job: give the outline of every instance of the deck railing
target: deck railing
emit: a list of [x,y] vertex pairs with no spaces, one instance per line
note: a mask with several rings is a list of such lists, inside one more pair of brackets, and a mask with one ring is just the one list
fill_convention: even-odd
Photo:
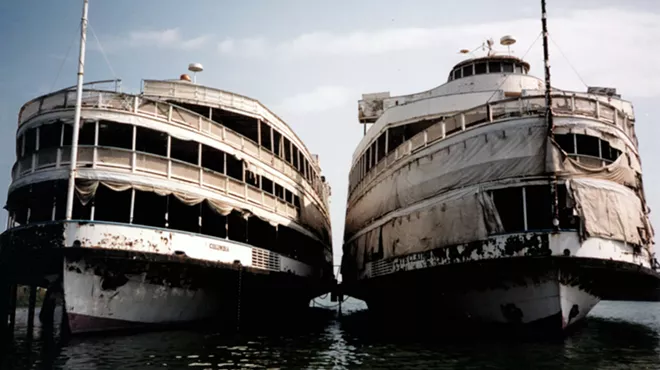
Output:
[[[116,111],[129,112],[136,115],[145,116],[163,123],[179,126],[205,134],[238,150],[261,162],[271,166],[304,187],[314,201],[323,204],[322,211],[327,218],[329,216],[328,207],[329,194],[324,184],[319,180],[310,182],[289,163],[265,150],[257,143],[246,137],[218,123],[186,109],[175,105],[134,95],[98,90],[83,90],[82,105],[83,109],[89,108]],[[26,122],[39,115],[62,110],[71,110],[75,109],[76,91],[61,91],[52,94],[43,96],[25,104],[19,115],[19,128]]]
[[[404,142],[375,164],[362,178],[349,184],[349,203],[356,197],[370,187],[372,181],[381,173],[395,163],[404,159],[428,146],[471,128],[487,125],[505,119],[517,117],[545,116],[545,96],[530,96],[502,100],[475,107],[449,117],[442,119],[441,115],[434,116],[427,116],[411,119],[411,123],[420,120],[438,119],[442,120]],[[555,117],[569,116],[588,117],[599,121],[617,128],[634,142],[634,129],[630,122],[627,114],[611,105],[592,98],[561,94],[552,94],[552,112]],[[357,166],[353,166],[349,178],[354,180]]]

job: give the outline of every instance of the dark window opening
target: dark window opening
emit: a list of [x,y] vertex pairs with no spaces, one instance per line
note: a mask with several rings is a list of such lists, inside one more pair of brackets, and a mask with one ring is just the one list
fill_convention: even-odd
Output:
[[101,184],[99,184],[93,200],[94,204],[94,220],[123,223],[130,223],[130,212],[131,190],[119,191],[112,190]]
[[249,185],[256,186],[254,187],[259,187],[259,177],[254,172],[247,170],[245,170],[245,182]]
[[214,108],[212,115],[212,120],[221,124],[239,134],[256,143],[259,141],[258,124],[258,120],[254,118],[225,110]]
[[280,185],[276,183],[275,184],[275,196],[283,200],[285,199],[284,190],[284,188]]
[[599,157],[599,138],[591,136],[579,134],[576,134],[577,152],[578,154]]
[[199,219],[200,213],[200,204],[192,205],[188,205],[182,202],[173,195],[168,195],[168,225],[170,229],[180,230],[197,233],[200,232]]
[[288,203],[293,204],[293,196],[292,192],[287,189],[285,189],[285,201]]
[[30,207],[30,213],[29,222],[32,223],[38,222],[51,221],[54,203],[54,191],[55,181],[44,181],[46,182],[37,183],[30,186],[31,190],[27,207]]
[[85,145],[92,146],[95,144],[95,140],[96,122],[94,121],[81,121],[79,136],[79,145]]
[[387,143],[386,136],[386,131],[379,136],[377,140],[378,146],[377,144],[378,149],[377,154],[378,152],[378,161],[382,160],[386,155],[386,141]]
[[170,100],[168,102],[178,106],[196,113],[205,117],[205,118],[209,118],[210,108],[206,106],[199,105],[180,102],[178,101],[174,101]]
[[226,238],[227,234],[226,224],[227,222],[227,217],[222,215],[217,212],[211,207],[207,201],[201,203],[202,209],[202,223],[201,234],[208,235],[221,238]]
[[514,71],[513,64],[508,62],[503,62],[502,65],[502,71],[505,73],[511,73]]
[[300,171],[299,163],[298,158],[299,152],[298,148],[294,145],[292,145],[293,150],[292,155],[292,161],[293,167]]
[[62,124],[58,122],[51,124],[43,125],[39,127],[39,149],[42,150],[60,147],[61,132],[62,128],[61,129]]
[[165,157],[167,154],[167,134],[165,133],[137,126],[136,129],[136,151],[153,154]]
[[18,158],[22,158],[23,146],[23,142],[24,134],[21,134],[23,135],[17,137],[16,142],[16,157]]
[[273,181],[266,177],[262,176],[261,179],[261,189],[266,192],[270,194],[274,194],[273,183]]
[[479,63],[475,64],[475,73],[476,75],[481,74],[486,74],[487,72],[487,63],[483,62],[481,63]]
[[622,152],[615,148],[611,147],[609,142],[605,140],[601,140],[600,142],[601,144],[601,148],[602,158],[609,161],[615,161],[619,157],[621,153]]
[[492,192],[494,201],[504,228],[506,233],[524,231],[524,226],[522,188],[517,187],[515,188],[511,188],[497,189]]
[[551,194],[549,185],[525,186],[526,200],[527,226],[527,230],[545,230],[553,228],[552,223],[553,216],[552,211],[553,200]]
[[135,224],[156,227],[165,227],[165,215],[167,211],[167,196],[161,196],[153,192],[136,191],[135,196],[133,216],[133,223]]
[[100,146],[120,148],[131,150],[132,149],[133,127],[132,125],[123,124],[109,121],[99,121],[99,127],[98,142]]
[[228,154],[226,156],[226,161],[227,171],[226,175],[233,178],[238,180],[243,181],[243,162],[232,155]]
[[265,149],[272,152],[271,131],[271,127],[267,124],[263,122],[260,122],[260,126],[261,146]]
[[465,77],[473,75],[473,65],[469,65],[462,67],[463,78],[464,77]]
[[578,228],[578,224],[579,222],[578,218],[573,215],[573,209],[567,194],[566,184],[558,184],[557,188],[558,208],[559,225],[560,229],[569,230],[574,230]]
[[300,208],[301,206],[300,197],[296,195],[293,195],[293,203],[295,207]]
[[202,167],[220,173],[224,173],[224,160],[225,154],[224,152],[209,146],[202,144]]
[[281,135],[277,130],[273,129],[273,140],[274,154],[280,157],[283,157],[283,154],[281,150],[281,141],[282,137]]
[[70,146],[72,142],[72,138],[73,130],[72,125],[68,124],[63,124],[63,131],[64,131],[62,135],[62,146]]
[[405,126],[394,127],[389,129],[388,138],[388,153],[393,151],[402,144],[405,140]]
[[459,67],[458,69],[454,70],[454,79],[458,79],[462,77],[461,70]]
[[194,165],[198,165],[198,148],[199,144],[193,141],[186,141],[171,137],[171,141],[170,158],[186,162]]
[[25,131],[25,147],[24,156],[29,156],[36,151],[36,128],[32,128]]
[[561,149],[570,154],[574,154],[575,152],[574,139],[573,134],[555,134],[554,137],[555,140],[560,147]]
[[291,144],[289,140],[285,136],[283,139],[283,143],[284,157],[283,157],[287,162],[292,163],[291,148]]
[[247,229],[248,233],[247,238],[247,242],[252,245],[260,248],[269,249],[273,246],[276,236],[275,231],[275,227],[269,223],[253,215],[247,219]]
[[236,211],[232,211],[228,216],[228,239],[232,240],[245,243],[247,240],[247,222],[243,216],[241,212]]
[[488,63],[489,73],[498,73],[502,72],[501,65],[501,63],[499,62],[490,62]]
[[521,74],[523,73],[523,69],[522,65],[518,64],[515,64],[515,73]]
[[438,121],[426,120],[413,123],[404,126],[406,140],[410,139],[419,133],[425,130],[437,122]]
[[[68,184],[68,180],[59,180],[55,182],[54,194],[55,192],[55,220],[64,220],[66,215],[66,201]],[[74,205],[78,202],[77,197],[74,201]]]

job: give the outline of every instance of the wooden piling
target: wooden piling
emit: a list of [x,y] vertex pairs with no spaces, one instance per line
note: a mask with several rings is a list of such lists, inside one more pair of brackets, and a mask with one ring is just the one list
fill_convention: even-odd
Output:
[[14,334],[15,328],[16,315],[17,295],[17,286],[15,283],[11,283],[9,290],[9,302],[8,306],[9,312],[9,324],[8,329],[9,335],[12,339]]
[[34,329],[34,321],[36,301],[37,288],[35,284],[30,285],[29,294],[28,316],[27,321],[27,334],[28,338],[32,338]]

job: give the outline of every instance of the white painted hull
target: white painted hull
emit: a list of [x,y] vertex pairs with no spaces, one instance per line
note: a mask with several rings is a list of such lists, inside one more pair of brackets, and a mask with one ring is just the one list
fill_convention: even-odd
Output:
[[96,274],[81,260],[76,262],[66,260],[63,278],[64,298],[70,331],[74,334],[79,333],[131,328],[159,324],[170,324],[211,319],[221,308],[221,301],[217,294],[203,289],[195,289],[155,284],[145,280],[145,275],[126,275],[127,280],[119,286],[113,286],[104,282],[102,277]]

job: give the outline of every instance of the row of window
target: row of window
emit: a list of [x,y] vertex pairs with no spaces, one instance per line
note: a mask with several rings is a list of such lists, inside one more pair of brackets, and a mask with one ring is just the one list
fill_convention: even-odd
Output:
[[[248,170],[244,161],[213,147],[191,141],[181,140],[162,132],[142,127],[108,121],[98,121],[98,135],[96,121],[86,121],[81,124],[79,139],[79,146],[99,146],[133,150],[165,157],[181,161],[223,174],[258,188],[281,199],[297,207],[301,206],[300,197],[268,177],[256,174]],[[71,145],[71,138],[72,126],[58,121],[54,123],[44,125],[26,130],[17,140],[17,154],[19,158],[27,157],[39,151]],[[135,148],[133,148],[133,137],[135,129]]]
[[189,104],[176,101],[169,102],[195,112],[234,131],[259,145],[262,149],[274,154],[291,165],[321,194],[320,187],[322,179],[300,149],[276,129],[270,126],[269,124],[257,119],[221,109],[193,104]]
[[557,143],[563,150],[569,154],[578,155],[584,155],[602,159],[606,161],[615,161],[621,155],[621,151],[611,147],[609,142],[596,137],[580,134],[555,134],[554,138]]
[[516,63],[509,61],[482,61],[461,66],[454,69],[449,73],[448,81],[450,81],[474,75],[494,73],[511,73],[526,74],[528,70],[526,66],[521,63]]
[[[241,242],[269,250],[309,263],[320,263],[323,259],[323,245],[318,241],[291,228],[281,225],[275,227],[255,216],[244,218],[240,212],[235,210],[226,216],[219,215],[206,201],[192,207],[180,201],[173,195],[161,196],[153,192],[145,192],[132,189],[118,192],[100,185],[97,190],[93,199],[85,205],[78,201],[74,200],[73,219],[80,220],[91,220],[140,225],[190,232]],[[14,227],[39,222],[64,220],[65,214],[67,187],[67,180],[54,180],[28,185],[17,189],[9,194],[7,208],[10,214],[10,227]],[[133,197],[133,207],[130,206]]]

